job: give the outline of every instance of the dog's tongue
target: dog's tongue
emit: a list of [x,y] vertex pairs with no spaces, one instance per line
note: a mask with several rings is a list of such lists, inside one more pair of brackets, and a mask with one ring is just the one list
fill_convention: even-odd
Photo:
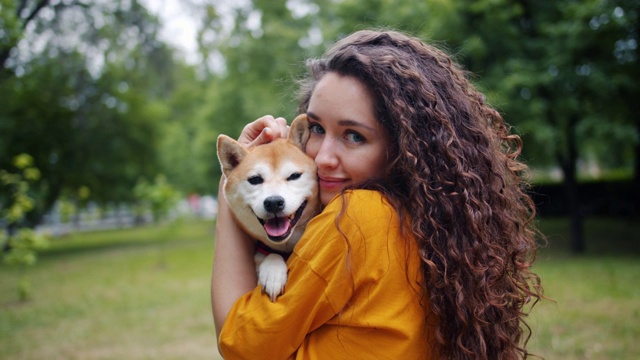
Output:
[[264,225],[264,228],[268,235],[272,237],[278,237],[284,235],[288,230],[290,224],[290,220],[286,217],[281,217],[279,218],[273,218],[266,221]]

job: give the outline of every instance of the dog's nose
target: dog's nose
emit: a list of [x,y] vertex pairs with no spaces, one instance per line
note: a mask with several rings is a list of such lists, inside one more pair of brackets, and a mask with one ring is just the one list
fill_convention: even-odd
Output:
[[284,210],[285,205],[285,200],[283,197],[279,196],[270,196],[264,200],[264,207],[267,212],[271,212],[273,213]]

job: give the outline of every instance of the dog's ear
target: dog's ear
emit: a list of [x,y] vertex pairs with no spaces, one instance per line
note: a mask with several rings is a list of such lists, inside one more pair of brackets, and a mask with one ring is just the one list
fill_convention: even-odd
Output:
[[223,174],[228,177],[229,173],[242,161],[247,152],[246,148],[233,139],[225,135],[219,135],[217,141],[217,153]]
[[299,114],[293,121],[290,127],[289,132],[288,141],[292,143],[300,148],[305,151],[306,144],[310,134],[309,129],[309,123],[306,114]]

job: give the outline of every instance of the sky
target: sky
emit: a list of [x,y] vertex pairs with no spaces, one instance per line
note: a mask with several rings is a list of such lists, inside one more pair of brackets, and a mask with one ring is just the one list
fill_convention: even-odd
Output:
[[186,61],[192,64],[198,61],[196,35],[196,29],[197,19],[189,14],[189,9],[179,0],[142,0],[142,3],[146,5],[149,11],[159,17],[163,25],[161,33],[162,38],[173,45],[184,53]]

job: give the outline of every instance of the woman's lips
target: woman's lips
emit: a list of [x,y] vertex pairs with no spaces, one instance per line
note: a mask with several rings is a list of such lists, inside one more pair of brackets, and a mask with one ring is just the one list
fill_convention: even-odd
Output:
[[341,178],[324,177],[320,176],[319,179],[319,184],[321,188],[326,189],[332,189],[341,188],[345,186],[348,180]]

